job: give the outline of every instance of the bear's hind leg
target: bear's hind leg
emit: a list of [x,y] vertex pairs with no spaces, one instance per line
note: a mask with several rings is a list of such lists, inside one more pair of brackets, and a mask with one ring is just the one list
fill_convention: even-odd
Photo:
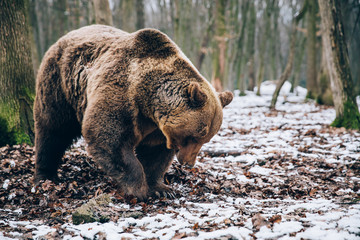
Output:
[[58,181],[57,170],[61,162],[61,159],[66,149],[72,144],[74,139],[81,135],[79,123],[75,122],[73,123],[65,124],[60,128],[55,129],[50,127],[42,126],[36,128],[35,148],[36,156],[36,161],[34,182],[37,183],[41,180],[49,179],[54,181]]
[[136,153],[138,158],[141,162],[144,168],[144,169],[149,187],[149,195],[155,197],[162,197],[174,198],[175,194],[171,188],[168,185],[164,184],[164,175],[168,169],[171,164],[175,154],[175,151],[171,149],[167,149],[165,144],[161,144],[163,145],[151,146],[141,145],[136,148]]

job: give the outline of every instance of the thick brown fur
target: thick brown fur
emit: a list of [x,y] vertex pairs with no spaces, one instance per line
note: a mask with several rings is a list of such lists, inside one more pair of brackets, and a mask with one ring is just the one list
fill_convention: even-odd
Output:
[[157,193],[165,194],[172,191],[163,182],[163,177],[176,153],[180,163],[194,164],[197,154],[204,143],[209,141],[219,129],[222,121],[222,108],[231,102],[233,95],[229,92],[217,94],[175,44],[165,34],[153,29],[144,29],[130,34],[108,26],[94,25],[70,32],[55,43],[45,55],[38,73],[34,109],[36,137],[36,162],[35,183],[44,178],[56,180],[58,167],[64,152],[78,136],[83,135],[88,145],[88,152],[112,178],[116,180],[124,194],[133,195],[141,199]]

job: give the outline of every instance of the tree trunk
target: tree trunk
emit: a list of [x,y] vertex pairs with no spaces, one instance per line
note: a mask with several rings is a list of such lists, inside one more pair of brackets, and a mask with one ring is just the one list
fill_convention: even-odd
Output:
[[325,31],[323,35],[324,39],[322,43],[324,44],[325,51],[331,86],[336,113],[336,118],[332,124],[332,126],[349,128],[354,129],[360,129],[360,116],[353,90],[352,79],[349,65],[349,61],[346,43],[341,17],[340,4],[339,0],[319,0],[319,4],[321,17],[321,22]]
[[[211,35],[212,35],[212,31],[214,23],[214,20],[215,19],[211,18],[204,36],[201,43],[200,49],[197,56],[196,65],[197,69],[200,71],[207,52],[207,48],[209,44]],[[209,11],[212,11],[212,8],[210,8]]]
[[249,12],[250,10],[248,32],[247,40],[248,60],[248,78],[249,76],[248,90],[253,91],[255,86],[255,78],[254,65],[255,45],[256,22],[256,14],[254,1],[250,2]]
[[[32,108],[34,96],[34,89],[35,81],[31,57],[29,28],[27,15],[28,1],[22,1],[2,0],[0,3],[0,90],[0,117],[5,119],[7,125],[13,132],[16,143],[26,142],[31,144],[34,138]],[[15,143],[13,142],[6,142],[9,144]]]
[[291,87],[290,92],[293,93],[295,88],[299,85],[300,76],[301,68],[303,61],[305,51],[305,47],[306,39],[304,36],[299,45],[297,55],[298,53],[298,57],[294,59],[294,63],[295,67],[294,68],[293,79]]
[[316,65],[317,59],[316,36],[316,21],[317,5],[316,1],[312,0],[307,0],[308,9],[307,20],[307,39],[308,37],[307,44],[307,72],[306,76],[307,76],[306,82],[308,92],[307,93],[307,98],[316,99],[318,93],[317,82],[317,75],[316,77],[317,69]]
[[136,0],[136,29],[143,29],[145,25],[144,6],[144,0]]
[[264,24],[263,29],[264,34],[262,37],[260,45],[259,58],[259,67],[257,81],[257,91],[256,95],[260,96],[260,89],[262,81],[263,81],[265,68],[265,56],[267,45],[267,43],[270,31],[270,23],[271,11],[274,1],[275,0],[267,0],[266,3],[266,8],[263,14],[263,20]]
[[95,20],[96,24],[102,24],[112,26],[113,24],[112,18],[112,14],[110,9],[109,2],[108,0],[93,0],[95,15]]
[[[317,103],[320,104],[332,106],[334,105],[330,85],[330,80],[328,71],[327,66],[327,62],[325,49],[326,48],[322,47],[321,64],[317,82],[318,82],[319,86],[318,92]],[[325,31],[324,28],[323,30],[322,28],[322,35]],[[324,37],[322,37],[321,41],[324,41]],[[326,44],[322,44],[323,47]]]
[[279,78],[278,77],[278,72],[277,74],[278,66],[278,58],[277,58],[279,51],[278,47],[279,45],[279,35],[280,35],[278,27],[278,21],[280,9],[278,0],[275,0],[274,6],[273,9],[272,22],[273,24],[272,29],[271,36],[269,40],[270,42],[270,46],[271,46],[269,50],[270,52],[269,61],[270,59],[270,65],[269,67],[271,68],[269,72],[270,74],[270,79],[274,80]]
[[218,92],[222,91],[223,87],[224,77],[225,73],[226,51],[227,46],[226,39],[225,11],[227,2],[227,0],[216,0],[216,10],[215,17],[216,15],[215,26],[215,36],[214,38],[215,42],[213,58],[213,65],[212,84]]
[[243,54],[245,51],[243,47],[243,43],[245,38],[245,29],[247,22],[247,14],[249,7],[249,1],[245,1],[243,4],[242,9],[242,25],[239,38],[238,37],[237,48],[237,53],[236,57],[237,63],[237,69],[236,74],[237,86],[240,91],[240,96],[244,96],[245,94],[245,79],[244,79],[242,70],[243,64],[244,54]]
[[305,13],[306,9],[306,5],[304,5],[304,6],[297,16],[294,17],[292,25],[292,31],[290,39],[290,46],[288,59],[287,64],[280,78],[277,82],[276,88],[274,93],[273,94],[271,103],[270,108],[274,110],[277,100],[278,96],[283,85],[290,75],[292,70],[293,62],[295,51],[296,37],[297,29],[296,31],[299,21],[301,20]]

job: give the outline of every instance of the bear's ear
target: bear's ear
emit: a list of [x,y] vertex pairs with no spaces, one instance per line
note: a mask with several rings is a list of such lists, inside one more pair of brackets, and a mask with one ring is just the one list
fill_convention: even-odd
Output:
[[229,104],[230,104],[230,103],[233,99],[233,93],[229,91],[227,91],[219,93],[219,97],[223,108]]
[[200,107],[204,105],[207,99],[207,97],[205,93],[200,89],[200,85],[197,83],[190,83],[189,87],[187,89],[188,96],[189,98],[190,106],[195,107]]
[[135,39],[135,47],[138,53],[140,58],[148,57],[159,58],[166,58],[172,55],[176,55],[176,50],[168,37],[163,33],[155,29],[143,29],[136,32]]

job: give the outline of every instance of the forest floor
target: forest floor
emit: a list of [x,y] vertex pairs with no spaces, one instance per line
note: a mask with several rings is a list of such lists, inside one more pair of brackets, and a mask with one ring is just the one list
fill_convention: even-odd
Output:
[[[203,146],[196,165],[193,169],[187,169],[179,165],[175,160],[164,180],[173,187],[177,195],[175,200],[162,199],[150,200],[140,204],[133,199],[124,199],[117,193],[113,181],[99,170],[94,162],[85,152],[85,144],[81,141],[74,145],[65,155],[59,172],[60,183],[44,182],[35,189],[32,184],[34,164],[34,149],[28,146],[8,146],[0,148],[0,239],[181,239],[337,239],[360,239],[360,132],[333,128],[328,126],[335,117],[335,110],[330,107],[318,106],[311,102],[304,103],[305,90],[299,89],[299,96],[287,94],[288,84],[284,87],[275,110],[268,110],[274,85],[264,83],[261,98],[250,92],[244,97],[237,97],[224,111],[224,122],[221,129],[211,142]],[[112,202],[104,210],[108,217],[106,221],[75,225],[72,221],[73,210],[103,192],[112,195]]]

